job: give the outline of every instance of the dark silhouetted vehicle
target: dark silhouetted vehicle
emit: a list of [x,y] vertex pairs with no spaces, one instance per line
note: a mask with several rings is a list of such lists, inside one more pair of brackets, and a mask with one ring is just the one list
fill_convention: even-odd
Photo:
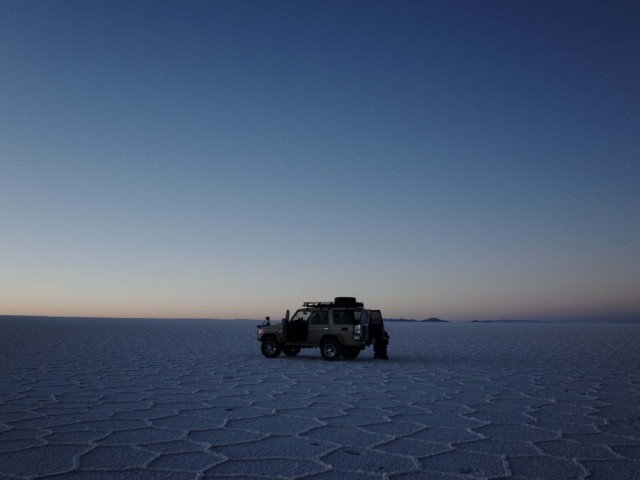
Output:
[[291,318],[288,309],[284,319],[279,323],[271,324],[269,317],[257,329],[257,340],[261,342],[261,351],[266,358],[277,358],[281,353],[291,357],[296,355],[304,348],[319,348],[325,360],[354,359],[377,338],[382,337],[384,330],[383,320],[380,310],[365,309],[363,304],[352,297],[336,297],[333,302],[304,302],[302,307],[295,312]]

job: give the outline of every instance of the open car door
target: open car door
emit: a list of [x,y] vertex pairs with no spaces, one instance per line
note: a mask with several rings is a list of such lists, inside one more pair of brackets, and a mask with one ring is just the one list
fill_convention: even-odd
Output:
[[367,343],[371,343],[373,340],[382,336],[384,330],[383,319],[380,310],[369,310],[369,323],[367,337]]

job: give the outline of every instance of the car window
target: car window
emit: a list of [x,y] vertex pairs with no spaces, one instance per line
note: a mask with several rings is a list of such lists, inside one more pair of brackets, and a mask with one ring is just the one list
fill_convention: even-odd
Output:
[[371,310],[370,315],[372,325],[373,324],[381,324],[383,321],[380,310]]
[[355,324],[355,318],[353,310],[333,310],[333,320],[334,324],[343,325],[348,325]]
[[326,311],[318,311],[313,314],[310,318],[310,324],[323,325],[328,324],[328,311],[324,310]]

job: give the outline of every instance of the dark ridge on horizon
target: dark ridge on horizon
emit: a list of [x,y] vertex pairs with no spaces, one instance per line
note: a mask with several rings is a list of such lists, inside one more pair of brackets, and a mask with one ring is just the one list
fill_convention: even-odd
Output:
[[468,321],[471,323],[549,323],[542,320],[530,319],[499,319],[497,320],[474,320]]

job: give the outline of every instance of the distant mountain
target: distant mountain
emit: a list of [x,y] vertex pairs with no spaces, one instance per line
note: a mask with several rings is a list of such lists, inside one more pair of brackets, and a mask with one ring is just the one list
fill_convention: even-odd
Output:
[[500,319],[498,320],[473,320],[469,322],[474,323],[543,323],[543,321],[541,320],[537,320],[515,319]]

